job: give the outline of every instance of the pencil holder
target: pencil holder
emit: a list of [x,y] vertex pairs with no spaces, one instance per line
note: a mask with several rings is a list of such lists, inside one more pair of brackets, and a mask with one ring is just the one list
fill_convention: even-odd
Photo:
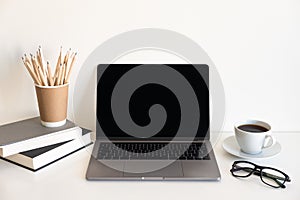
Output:
[[35,88],[37,96],[38,103],[41,122],[42,125],[48,127],[58,127],[64,125],[66,122],[67,113],[68,101],[68,92],[69,84],[63,84],[65,85],[53,86],[45,86],[35,85]]

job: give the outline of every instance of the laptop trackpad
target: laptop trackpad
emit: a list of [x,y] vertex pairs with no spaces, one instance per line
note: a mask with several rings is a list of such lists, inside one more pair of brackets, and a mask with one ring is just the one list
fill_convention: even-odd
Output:
[[[148,160],[145,160],[141,161],[125,161],[124,170],[124,176],[127,177],[163,177],[182,177],[183,175],[183,169],[182,171],[181,161],[176,161],[171,163],[170,161],[158,161]],[[131,172],[133,173],[128,173]]]

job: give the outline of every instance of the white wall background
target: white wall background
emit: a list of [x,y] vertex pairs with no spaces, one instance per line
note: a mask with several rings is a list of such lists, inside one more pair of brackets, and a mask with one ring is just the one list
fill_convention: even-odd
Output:
[[[75,67],[77,72],[84,61],[95,47],[114,35],[133,29],[148,27],[170,29],[181,33],[191,38],[203,47],[214,62],[221,75],[225,89],[227,108],[224,130],[231,131],[234,122],[246,118],[259,118],[270,122],[275,131],[300,131],[299,115],[300,111],[300,51],[300,0],[255,0],[249,1],[231,0],[189,1],[163,0],[143,0],[73,1],[69,0],[33,1],[0,0],[0,124],[37,115],[38,111],[33,85],[31,80],[21,62],[22,53],[34,52],[39,44],[43,47],[44,53],[50,62],[54,62],[61,45],[67,48],[71,47],[79,52],[79,58]],[[85,118],[86,122],[78,120],[78,124],[92,124],[91,120]],[[128,58],[141,60],[140,53]],[[71,119],[73,111],[70,107],[69,114]],[[152,57],[154,61],[165,59]],[[76,72],[72,76],[73,84],[76,76]]]

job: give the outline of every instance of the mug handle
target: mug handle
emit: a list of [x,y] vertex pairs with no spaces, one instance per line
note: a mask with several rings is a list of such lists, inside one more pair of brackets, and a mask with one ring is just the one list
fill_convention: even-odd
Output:
[[274,138],[272,135],[267,135],[266,134],[264,143],[263,148],[267,148],[273,146],[276,142],[275,136]]

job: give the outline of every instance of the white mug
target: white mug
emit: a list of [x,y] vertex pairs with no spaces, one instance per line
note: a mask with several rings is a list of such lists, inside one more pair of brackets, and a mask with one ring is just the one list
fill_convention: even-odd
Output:
[[[275,138],[271,135],[271,127],[268,123],[256,120],[247,120],[242,122],[236,123],[234,127],[236,139],[242,151],[249,154],[257,154],[261,153],[263,148],[268,148],[274,145],[276,142]],[[260,128],[262,130],[260,130],[256,128]],[[255,128],[253,129],[251,131],[251,128]],[[246,127],[248,127],[248,131],[247,129]],[[240,129],[243,128],[244,130]],[[244,126],[247,125],[249,126]]]

